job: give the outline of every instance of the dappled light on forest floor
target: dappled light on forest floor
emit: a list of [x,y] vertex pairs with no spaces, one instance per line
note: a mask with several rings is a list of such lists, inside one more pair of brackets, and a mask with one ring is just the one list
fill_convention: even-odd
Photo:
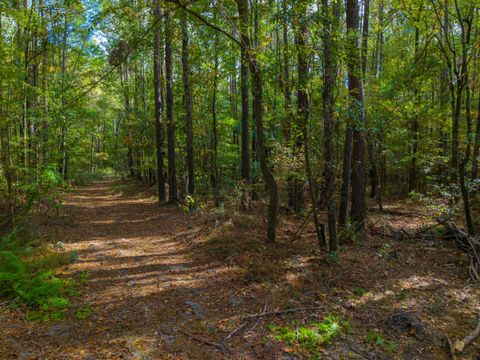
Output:
[[[342,248],[339,264],[332,264],[325,253],[318,251],[313,229],[308,227],[300,239],[291,244],[292,237],[302,220],[282,217],[279,227],[279,244],[267,247],[263,241],[263,220],[254,214],[240,214],[227,210],[220,218],[207,211],[186,214],[173,205],[160,205],[146,192],[133,195],[121,195],[111,190],[115,182],[95,182],[67,194],[60,216],[71,220],[71,226],[50,224],[38,229],[40,236],[53,242],[63,239],[68,250],[78,254],[77,262],[61,270],[63,274],[81,279],[81,295],[74,299],[65,319],[52,322],[24,322],[17,311],[5,309],[0,315],[4,330],[0,338],[0,358],[45,359],[151,359],[170,358],[207,359],[220,358],[273,359],[308,355],[307,338],[294,336],[296,327],[316,338],[324,335],[315,331],[329,331],[327,319],[339,319],[345,326],[318,350],[327,358],[391,359],[393,355],[436,359],[447,358],[442,335],[459,338],[472,329],[472,315],[480,294],[477,287],[467,286],[468,275],[464,264],[466,257],[441,240],[429,242],[418,239],[391,240],[370,234],[364,243],[346,245]],[[426,336],[389,328],[386,319],[400,311],[413,314],[425,325]],[[385,213],[372,215],[371,224],[411,222],[410,214],[390,216]],[[245,320],[247,316],[268,311],[279,311],[297,308],[317,309],[276,315],[255,321]],[[478,352],[480,347],[473,344],[467,354]]]

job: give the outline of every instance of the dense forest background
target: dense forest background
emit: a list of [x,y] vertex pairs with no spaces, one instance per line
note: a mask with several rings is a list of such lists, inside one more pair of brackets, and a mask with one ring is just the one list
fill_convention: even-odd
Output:
[[[176,204],[188,214],[207,209],[232,210],[261,217],[260,231],[266,244],[278,244],[280,216],[302,223],[291,243],[305,225],[312,226],[317,243],[332,264],[341,262],[344,245],[361,243],[373,231],[367,218],[383,213],[390,203],[409,199],[407,207],[420,208],[434,224],[445,226],[470,249],[470,278],[480,280],[477,235],[480,230],[480,12],[478,1],[472,0],[133,0],[4,0],[0,8],[0,236],[0,259],[11,265],[0,267],[0,284],[10,284],[0,294],[15,298],[21,296],[11,271],[25,254],[10,246],[17,230],[27,227],[29,217],[59,210],[64,191],[101,179],[122,178],[154,191],[160,205]],[[50,272],[43,279],[52,280]]]
[[478,184],[478,163],[480,139],[479,94],[479,32],[478,7],[474,1],[423,1],[327,2],[301,1],[175,2],[52,2],[42,1],[11,3],[1,9],[1,188],[2,204],[12,223],[19,209],[33,192],[41,194],[53,173],[68,181],[80,181],[105,173],[126,175],[148,185],[157,184],[159,200],[213,200],[216,206],[239,199],[244,210],[249,208],[251,198],[261,198],[265,188],[270,200],[268,240],[273,241],[277,206],[296,213],[313,206],[314,220],[320,228],[317,213],[321,207],[329,209],[328,236],[335,249],[336,217],[340,226],[351,224],[363,229],[366,209],[383,203],[385,197],[442,197],[445,212],[462,206],[469,233],[474,234],[477,220],[471,210]]

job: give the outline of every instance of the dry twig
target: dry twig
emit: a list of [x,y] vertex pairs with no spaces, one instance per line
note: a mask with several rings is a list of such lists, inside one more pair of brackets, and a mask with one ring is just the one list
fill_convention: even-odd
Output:
[[461,340],[459,340],[455,341],[454,348],[456,351],[460,353],[464,351],[464,349],[474,341],[480,336],[480,311],[477,316],[477,323],[475,329]]
[[456,360],[455,350],[453,345],[450,339],[446,334],[445,336],[445,340],[449,349],[449,352],[452,360]]
[[310,311],[323,309],[323,307],[303,307],[301,308],[295,308],[276,311],[264,312],[257,314],[255,314],[249,315],[243,318],[245,320],[257,318],[261,318],[269,316],[275,316],[284,314],[297,312],[304,311]]

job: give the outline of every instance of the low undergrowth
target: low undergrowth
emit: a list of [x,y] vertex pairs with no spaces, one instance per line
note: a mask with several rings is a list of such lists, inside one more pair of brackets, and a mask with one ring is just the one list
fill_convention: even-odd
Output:
[[38,320],[43,321],[60,319],[64,317],[69,303],[69,298],[78,294],[76,283],[73,279],[62,278],[55,275],[55,270],[70,263],[72,259],[71,253],[65,252],[55,252],[40,244],[28,235],[17,230],[0,238],[0,297],[11,300],[12,305],[23,304],[26,308],[26,320]]
[[313,322],[303,326],[292,327],[286,326],[278,326],[274,324],[268,324],[267,329],[275,334],[274,335],[275,339],[284,343],[289,346],[296,347],[309,353],[312,359],[316,359],[320,358],[320,354],[319,350],[321,346],[329,345],[338,337],[349,332],[351,329],[349,322],[335,315],[329,315],[321,322]]

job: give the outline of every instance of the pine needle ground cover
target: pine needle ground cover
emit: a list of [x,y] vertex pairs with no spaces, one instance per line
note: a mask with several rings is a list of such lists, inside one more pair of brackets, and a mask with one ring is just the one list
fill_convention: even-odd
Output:
[[[29,276],[20,289],[27,288],[29,293],[41,294],[40,301],[25,297],[32,305],[16,307],[1,304],[2,330],[0,337],[0,357],[8,358],[23,353],[33,358],[52,357],[63,352],[73,359],[118,357],[161,358],[166,355],[188,359],[208,359],[281,357],[360,358],[390,359],[428,355],[437,360],[448,354],[442,335],[455,339],[463,337],[475,327],[475,316],[470,311],[478,304],[479,288],[464,285],[468,278],[468,257],[441,238],[395,238],[384,235],[392,229],[412,233],[420,225],[429,222],[428,211],[404,202],[388,203],[383,213],[370,212],[366,241],[342,245],[337,262],[332,262],[327,254],[319,251],[313,226],[306,226],[299,240],[291,242],[304,218],[282,215],[279,222],[279,242],[274,246],[266,245],[261,234],[265,224],[256,213],[239,213],[232,207],[220,211],[209,208],[186,212],[179,205],[158,205],[155,195],[143,190],[134,194],[111,191],[119,187],[117,182],[103,181],[81,187],[65,195],[61,212],[62,221],[39,222],[37,232],[40,240],[67,239],[64,251],[56,251],[56,257],[41,260],[28,253],[15,255],[28,265],[11,264],[8,271],[15,274],[24,268],[26,274],[51,271],[58,275],[46,276],[48,291]],[[42,311],[42,304],[46,304],[49,321],[27,321],[28,313]],[[75,279],[82,297],[71,296],[70,283],[57,279]],[[466,357],[478,353],[478,344],[474,343],[465,351]],[[422,332],[409,323],[412,318],[422,322]],[[19,296],[11,285],[8,297]],[[35,333],[35,345],[29,341],[28,333]],[[274,314],[245,319],[265,312]],[[72,252],[76,260],[66,265]],[[396,314],[395,326],[391,326],[392,314]],[[71,302],[65,308],[60,298]],[[58,321],[56,315],[62,312],[66,315]],[[256,212],[266,210],[259,203]]]

